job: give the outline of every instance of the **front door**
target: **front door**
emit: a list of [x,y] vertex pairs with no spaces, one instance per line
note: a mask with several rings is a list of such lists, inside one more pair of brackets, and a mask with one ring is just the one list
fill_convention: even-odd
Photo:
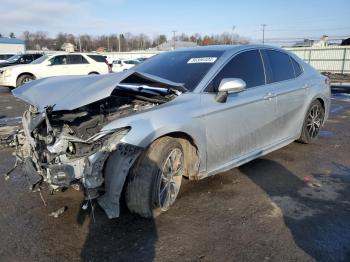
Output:
[[[265,85],[266,80],[260,52],[257,50],[250,50],[239,54],[232,58],[226,66],[221,70],[208,87],[207,93],[203,93],[201,101],[203,110],[203,123],[206,129],[207,151],[207,171],[210,172],[214,170],[223,169],[238,159],[254,153],[273,143],[276,129],[276,99],[274,95],[274,85]],[[238,78],[242,79],[246,82],[247,86],[246,90],[239,93],[229,94],[226,103],[220,103],[215,100],[216,91],[223,78]]]
[[70,73],[70,71],[68,63],[68,59],[67,55],[56,55],[49,60],[50,64],[48,65],[44,65],[42,71],[43,69],[43,76],[41,77],[47,77],[56,76],[69,75]]

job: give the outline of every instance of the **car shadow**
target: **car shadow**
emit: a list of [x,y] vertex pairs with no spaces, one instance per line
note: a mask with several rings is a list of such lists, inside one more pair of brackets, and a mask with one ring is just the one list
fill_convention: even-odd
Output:
[[242,166],[238,169],[265,192],[280,211],[286,225],[289,229],[297,246],[318,261],[350,261],[350,185],[349,181],[350,173],[350,168],[342,166],[339,170],[339,164],[333,163],[339,173],[327,175],[321,174],[311,174],[319,184],[312,186],[309,185],[278,162],[266,159],[259,159]]
[[155,222],[153,218],[142,218],[138,215],[132,214],[128,211],[123,194],[120,200],[120,218],[109,219],[102,208],[95,204],[94,213],[92,217],[91,208],[84,210],[81,209],[77,216],[77,221],[81,226],[88,225],[88,234],[81,251],[80,257],[82,261],[153,261],[155,256],[155,244],[158,238]]

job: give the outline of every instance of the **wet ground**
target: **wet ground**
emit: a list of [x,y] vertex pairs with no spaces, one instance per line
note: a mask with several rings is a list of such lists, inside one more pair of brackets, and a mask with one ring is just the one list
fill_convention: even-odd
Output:
[[[7,261],[208,261],[350,261],[350,87],[336,87],[334,91],[331,115],[316,143],[309,145],[294,143],[284,148],[252,162],[219,175],[199,181],[183,183],[179,197],[172,209],[154,220],[147,220],[131,215],[124,207],[120,219],[108,220],[101,209],[95,209],[95,223],[90,212],[81,211],[82,194],[72,189],[49,196],[43,191],[43,196],[47,204],[46,208],[38,193],[29,193],[27,183],[18,170],[8,181],[0,178],[0,261]],[[0,135],[9,131],[8,124],[15,125],[25,106],[10,95],[6,89],[0,87]],[[3,173],[15,162],[9,149],[1,149],[0,154],[0,172]],[[63,206],[68,206],[67,210],[58,220],[47,215]]]

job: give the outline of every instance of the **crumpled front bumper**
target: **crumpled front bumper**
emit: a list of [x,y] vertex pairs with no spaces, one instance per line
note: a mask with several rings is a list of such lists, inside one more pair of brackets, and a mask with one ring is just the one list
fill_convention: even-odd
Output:
[[[84,155],[74,157],[65,153],[67,144],[65,139],[73,139],[80,141],[76,138],[62,135],[57,138],[55,144],[48,146],[45,150],[48,155],[50,160],[45,163],[41,162],[43,152],[39,151],[37,142],[32,132],[37,124],[45,121],[45,114],[42,115],[42,120],[36,119],[35,122],[27,111],[23,117],[23,130],[18,132],[14,137],[13,141],[16,151],[17,159],[20,159],[24,173],[32,184],[32,188],[41,183],[46,182],[52,190],[59,188],[67,187],[73,184],[80,184],[84,191],[86,200],[97,198],[98,202],[106,212],[109,218],[119,217],[119,198],[123,188],[125,180],[130,168],[142,150],[142,148],[124,143],[120,140],[129,132],[129,128],[114,130],[104,137],[102,142],[100,141],[98,149]],[[105,171],[105,166],[109,164],[114,166]],[[96,139],[101,139],[98,135]]]

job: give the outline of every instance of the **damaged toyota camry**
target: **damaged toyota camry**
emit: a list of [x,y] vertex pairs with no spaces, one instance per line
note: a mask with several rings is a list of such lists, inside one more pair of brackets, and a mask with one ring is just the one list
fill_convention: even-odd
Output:
[[296,140],[306,143],[314,142],[328,115],[330,104],[330,91],[329,80],[294,55],[278,48],[255,45],[240,46],[213,46],[178,50],[160,54],[125,72],[107,75],[54,77],[33,81],[14,90],[12,94],[30,105],[22,117],[22,128],[13,135],[11,145],[16,148],[16,163],[21,166],[33,190],[46,183],[53,192],[71,186],[81,188],[87,200],[95,199],[110,218],[119,217],[119,198],[124,192],[126,204],[130,211],[144,217],[152,217],[168,210],[175,201],[183,178],[198,180],[231,169],[282,147]]

